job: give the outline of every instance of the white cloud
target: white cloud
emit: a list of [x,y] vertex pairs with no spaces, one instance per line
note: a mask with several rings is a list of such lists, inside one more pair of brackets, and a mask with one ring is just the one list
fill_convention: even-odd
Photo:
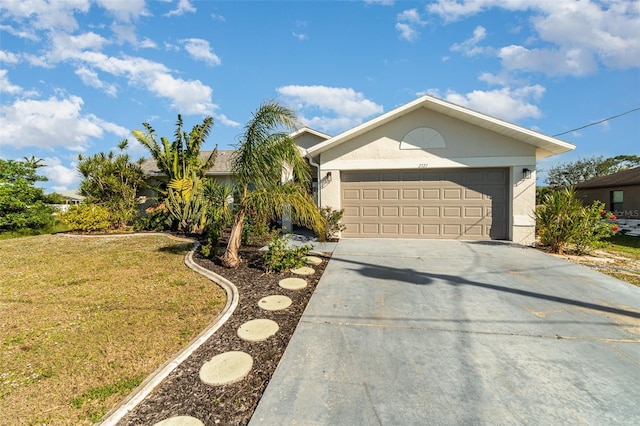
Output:
[[179,0],[176,9],[173,10],[163,15],[168,17],[175,16],[180,16],[188,12],[191,13],[195,13],[197,9],[193,6],[189,0]]
[[134,25],[128,23],[124,24],[119,24],[115,22],[109,27],[116,36],[116,40],[118,44],[122,44],[126,42],[136,45],[137,41],[136,28]]
[[437,97],[442,98],[452,103],[496,117],[512,122],[527,118],[540,118],[542,114],[539,108],[532,103],[540,100],[544,94],[545,88],[539,85],[534,85],[515,89],[505,88],[487,91],[476,90],[465,94],[461,94],[454,91],[448,91],[443,97],[437,90],[431,89],[426,92]]
[[[95,47],[98,43],[97,39],[91,37],[87,38],[64,35],[57,35],[52,38],[53,48],[49,55],[43,59],[45,65],[50,65],[62,61],[69,61],[78,63],[78,68],[88,68],[108,73],[118,77],[125,77],[131,85],[143,87],[155,95],[160,97],[169,99],[171,106],[185,114],[211,114],[215,106],[211,101],[212,89],[198,80],[185,80],[173,77],[170,70],[163,64],[138,57],[113,57],[97,51],[83,50],[82,47]],[[27,57],[28,61],[39,60],[38,57]],[[92,77],[86,73],[81,72],[86,79]],[[115,88],[104,87],[112,92]],[[87,40],[93,40],[92,44]]]
[[0,31],[5,31],[12,35],[16,37],[28,39],[34,41],[38,41],[39,39],[32,27],[30,28],[17,29],[9,25],[0,25]]
[[102,90],[111,97],[115,97],[117,94],[117,87],[114,85],[105,83],[100,80],[96,72],[85,67],[81,67],[74,72],[78,75],[81,79],[84,84]]
[[216,121],[216,123],[219,122],[224,125],[230,127],[239,127],[241,124],[228,118],[226,115],[222,114],[214,114],[213,116]]
[[308,40],[308,36],[306,34],[302,33],[300,33],[292,32],[292,35],[299,40],[302,41]]
[[20,93],[24,90],[19,86],[15,85],[10,82],[8,78],[8,70],[4,69],[0,69],[0,93],[6,93],[10,95],[15,95]]
[[144,0],[129,0],[125,1],[103,0],[95,0],[99,5],[105,9],[120,21],[125,22],[129,22],[141,16],[149,16],[149,13],[146,7]]
[[544,49],[528,49],[522,46],[513,45],[504,47],[499,50],[498,55],[502,61],[502,65],[507,71],[520,70],[533,71],[545,73],[549,75],[571,75],[578,76],[590,73],[597,69],[597,63],[590,52],[579,48],[566,50]]
[[152,40],[148,38],[146,38],[141,41],[135,43],[136,47],[139,48],[157,48],[157,44]]
[[192,58],[202,61],[210,65],[215,66],[221,65],[221,61],[219,57],[211,51],[210,43],[206,40],[197,38],[190,38],[181,40],[179,41],[184,44],[185,50],[189,53]]
[[0,50],[0,62],[3,62],[9,64],[16,64],[20,62],[20,60],[18,56],[11,52]]
[[71,96],[61,99],[53,97],[46,100],[17,100],[12,104],[0,106],[0,119],[5,123],[0,129],[0,139],[5,144],[16,148],[33,147],[48,149],[55,147],[64,147],[69,150],[82,152],[86,149],[92,138],[102,138],[105,132],[121,134],[123,128],[112,123],[106,122],[91,114],[82,114],[83,99],[76,96]]
[[[323,131],[341,131],[362,123],[365,118],[382,112],[382,106],[366,99],[362,93],[357,92],[350,88],[340,88],[321,86],[308,86],[290,85],[277,88],[278,93],[284,97],[285,103],[298,112],[302,120],[310,126]],[[310,118],[304,114],[312,114]]]
[[486,38],[486,29],[481,26],[477,26],[474,30],[472,37],[460,43],[453,44],[450,49],[452,51],[462,52],[466,56],[474,56],[483,52],[485,48],[477,46],[478,43]]
[[397,14],[397,22],[395,27],[400,33],[400,37],[410,42],[415,40],[421,35],[417,28],[421,27],[426,25],[426,21],[422,20],[416,8],[413,9],[409,9]]
[[43,159],[45,166],[41,169],[44,175],[48,178],[50,183],[52,183],[52,190],[57,191],[66,190],[70,188],[76,188],[79,184],[82,178],[76,168],[77,164],[78,163],[72,162],[70,168],[63,165],[59,157],[47,157]]
[[447,21],[452,21],[483,12],[492,8],[498,8],[513,11],[532,11],[531,24],[536,33],[536,38],[529,37],[528,42],[537,39],[540,46],[525,47],[518,45],[506,46],[496,49],[506,69],[513,70],[541,72],[550,75],[584,75],[596,71],[599,63],[610,68],[623,68],[640,67],[640,5],[637,1],[629,0],[598,2],[591,0],[540,1],[534,0],[465,0],[461,1],[441,0],[428,6],[426,10],[440,16]]
[[62,29],[68,31],[72,31],[78,28],[78,24],[74,16],[76,11],[87,13],[90,7],[90,0],[41,1],[43,0],[24,0],[20,1],[10,0],[0,0],[0,8],[3,12],[3,17],[10,18],[24,26],[20,30],[14,29],[15,33],[22,33],[29,38],[28,34],[33,34],[30,29],[33,28],[40,30],[48,30]]

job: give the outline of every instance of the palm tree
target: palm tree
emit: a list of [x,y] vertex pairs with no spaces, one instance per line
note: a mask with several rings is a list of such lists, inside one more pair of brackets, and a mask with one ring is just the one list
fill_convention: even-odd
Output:
[[[274,219],[281,215],[284,207],[290,207],[292,217],[296,222],[312,228],[318,233],[324,232],[324,220],[307,190],[310,177],[309,167],[305,159],[301,156],[295,141],[280,129],[295,129],[296,117],[293,112],[274,101],[267,101],[262,104],[246,125],[244,133],[240,138],[233,160],[232,169],[236,182],[236,210],[227,247],[221,259],[226,267],[237,267],[241,262],[238,252],[241,245],[243,224],[248,213],[255,212],[270,219]],[[285,166],[295,179],[281,184]]]
[[207,138],[213,125],[213,117],[204,117],[202,124],[196,124],[188,134],[183,129],[182,115],[178,115],[177,127],[174,141],[170,143],[167,138],[161,137],[162,144],[157,142],[154,129],[147,123],[143,123],[146,132],[136,130],[132,132],[138,141],[148,149],[155,160],[159,169],[169,178],[166,191],[159,190],[165,197],[165,205],[172,217],[177,220],[179,229],[188,232],[197,232],[202,229],[206,220],[206,202],[202,194],[202,181],[206,171],[214,164],[217,154],[217,148],[212,151],[210,155],[203,159],[200,155],[200,150]]

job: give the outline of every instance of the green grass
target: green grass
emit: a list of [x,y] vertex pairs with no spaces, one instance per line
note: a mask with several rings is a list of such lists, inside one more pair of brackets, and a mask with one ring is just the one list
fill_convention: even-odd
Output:
[[0,367],[0,424],[43,424],[80,425],[95,423],[146,377],[179,350],[209,324],[225,306],[224,291],[207,279],[185,267],[184,256],[192,244],[157,236],[74,238],[63,235],[41,235],[0,241]]
[[630,257],[635,260],[640,260],[640,237],[636,237],[619,234],[608,239],[610,246],[604,249],[613,253],[625,255]]

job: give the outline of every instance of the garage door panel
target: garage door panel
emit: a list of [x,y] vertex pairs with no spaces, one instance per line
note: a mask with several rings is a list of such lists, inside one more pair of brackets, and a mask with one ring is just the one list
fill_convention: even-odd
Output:
[[412,237],[416,237],[420,236],[420,225],[418,224],[402,224],[401,227],[401,231],[403,236]]
[[461,212],[462,208],[460,207],[444,207],[442,216],[444,218],[461,218],[462,216]]
[[361,193],[361,198],[364,200],[378,200],[380,197],[380,190],[378,189],[363,189]]
[[400,190],[398,189],[382,189],[382,199],[385,200],[399,200],[400,198]]
[[419,198],[420,190],[416,188],[416,189],[411,188],[413,189],[406,189],[402,190],[401,195],[402,193],[402,200],[419,200]]
[[342,172],[342,206],[345,210],[343,221],[348,226],[343,235],[347,237],[455,238],[470,239],[503,239],[507,237],[508,185],[506,170],[498,169],[432,170]]
[[396,206],[385,206],[381,208],[382,214],[382,216],[386,218],[399,218],[400,216],[400,207]]
[[425,200],[439,200],[440,198],[440,190],[438,189],[423,189],[422,192],[422,199]]
[[420,209],[419,206],[403,206],[402,209],[402,217],[405,218],[418,218]]
[[370,217],[378,218],[380,214],[379,213],[379,208],[374,206],[364,206],[362,209],[362,217],[365,218],[372,218]]
[[451,188],[445,188],[443,191],[443,199],[446,200],[461,200],[462,198],[462,189],[456,188],[455,189]]

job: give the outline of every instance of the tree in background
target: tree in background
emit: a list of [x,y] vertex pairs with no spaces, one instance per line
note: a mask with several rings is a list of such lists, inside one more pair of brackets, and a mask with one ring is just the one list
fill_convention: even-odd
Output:
[[35,186],[36,182],[46,182],[47,178],[37,174],[36,170],[43,166],[42,161],[32,157],[23,161],[6,160],[0,159],[0,232],[7,231],[13,231],[26,228],[35,229],[41,229],[53,225],[54,221],[53,214],[55,209],[49,204],[54,200],[44,193],[43,189]]
[[[294,112],[270,100],[262,104],[245,126],[245,130],[239,141],[233,160],[232,169],[236,182],[235,212],[231,232],[226,250],[221,259],[226,267],[236,267],[240,264],[239,249],[242,243],[242,231],[245,220],[249,214],[275,219],[281,215],[285,207],[290,208],[292,219],[298,223],[308,226],[321,235],[324,231],[324,221],[313,199],[307,190],[310,179],[310,171],[307,162],[301,155],[294,140],[279,129],[293,129],[296,119]],[[284,165],[290,168],[294,180],[281,183]]]
[[85,202],[95,204],[107,208],[110,213],[110,221],[113,228],[123,228],[134,220],[138,213],[137,204],[138,191],[145,184],[144,175],[141,167],[142,159],[132,162],[128,154],[124,153],[129,141],[125,139],[119,143],[118,148],[120,152],[116,155],[112,150],[107,154],[101,153],[88,157],[79,156],[79,163],[77,167],[83,179],[79,186],[79,192],[86,197]]
[[160,171],[166,175],[168,179],[167,188],[155,188],[164,197],[162,201],[173,218],[178,222],[180,230],[190,233],[202,231],[206,222],[208,206],[203,194],[203,180],[206,170],[213,166],[217,153],[217,148],[207,156],[202,158],[200,151],[208,136],[213,125],[213,117],[205,117],[202,123],[195,125],[189,133],[184,132],[182,116],[178,115],[177,126],[173,143],[164,137],[160,138],[161,143],[157,142],[155,130],[147,123],[142,123],[146,131],[134,130],[133,134],[139,142],[147,148],[155,160]]
[[605,158],[601,156],[582,159],[572,162],[562,163],[550,168],[546,181],[547,184],[552,187],[568,187],[593,178],[610,174],[633,167],[640,166],[640,156],[636,155],[620,155],[613,157]]

